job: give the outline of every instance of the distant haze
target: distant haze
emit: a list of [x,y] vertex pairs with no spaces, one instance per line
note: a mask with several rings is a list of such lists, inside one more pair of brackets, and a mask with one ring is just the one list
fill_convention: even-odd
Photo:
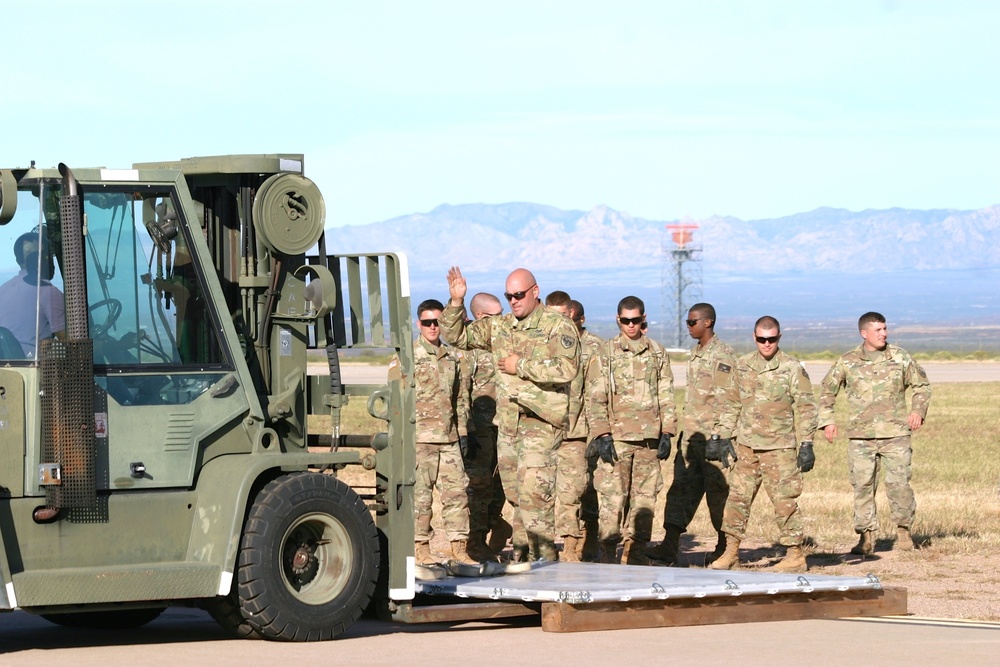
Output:
[[500,295],[508,271],[522,265],[535,273],[543,294],[561,288],[585,304],[589,324],[599,335],[611,335],[617,300],[629,293],[644,299],[653,336],[670,343],[677,328],[675,318],[665,328],[662,320],[673,316],[671,298],[665,298],[664,285],[670,286],[670,252],[675,246],[664,226],[679,223],[697,225],[691,245],[700,261],[685,265],[695,283],[684,292],[684,310],[697,300],[712,302],[719,314],[719,332],[740,341],[749,341],[753,321],[762,314],[775,315],[783,324],[786,348],[836,349],[857,343],[856,319],[863,312],[876,309],[889,319],[891,339],[915,349],[1000,350],[1000,205],[974,211],[889,209],[857,212],[826,208],[778,219],[746,221],[730,217],[660,221],[640,219],[601,205],[585,213],[531,203],[443,205],[431,211],[366,225],[328,229],[328,246],[333,253],[400,251],[407,253],[414,300],[447,297],[446,268],[458,264],[468,279],[470,292],[487,291]]

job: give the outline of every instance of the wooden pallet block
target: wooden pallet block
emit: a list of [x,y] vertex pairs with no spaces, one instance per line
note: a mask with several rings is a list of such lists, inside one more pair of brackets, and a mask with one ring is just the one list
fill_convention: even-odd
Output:
[[542,629],[547,632],[569,632],[771,621],[900,615],[907,614],[907,593],[905,588],[888,588],[765,595],[755,595],[591,603],[585,604],[543,603],[541,609]]

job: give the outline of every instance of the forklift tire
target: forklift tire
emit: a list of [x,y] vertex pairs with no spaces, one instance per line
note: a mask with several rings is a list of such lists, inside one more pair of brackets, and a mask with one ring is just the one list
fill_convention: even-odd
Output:
[[264,639],[288,641],[322,641],[339,636],[359,617],[370,601],[378,578],[380,558],[378,533],[368,508],[352,489],[332,476],[311,472],[287,474],[270,482],[261,490],[249,511],[244,529],[238,563],[238,596],[241,613],[251,627]]
[[231,594],[214,598],[200,605],[224,630],[234,638],[249,639],[259,639],[260,637],[254,629],[243,616],[235,590]]
[[59,614],[39,614],[42,618],[50,622],[64,627],[94,629],[134,629],[150,623],[162,614],[165,608],[128,609],[105,611],[83,612],[75,612]]

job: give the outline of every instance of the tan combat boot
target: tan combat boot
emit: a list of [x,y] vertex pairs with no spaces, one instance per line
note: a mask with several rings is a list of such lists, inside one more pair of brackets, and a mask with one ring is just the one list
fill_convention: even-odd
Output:
[[682,531],[678,527],[668,525],[666,528],[666,534],[663,541],[655,547],[645,549],[646,558],[668,564],[672,564],[676,561],[679,549],[679,540]]
[[513,536],[513,531],[512,527],[506,520],[498,517],[492,528],[489,538],[488,546],[494,554],[499,554],[505,549],[508,541]]
[[870,530],[861,532],[859,541],[857,545],[851,549],[850,553],[858,555],[871,555],[874,551],[874,531]]
[[909,551],[914,549],[914,543],[909,527],[899,526],[897,530],[897,539],[893,548],[895,550]]
[[[726,533],[719,531],[717,534],[717,544],[713,552],[708,555],[706,559],[706,564],[711,564],[722,556],[727,550],[727,537]],[[722,568],[726,570],[731,568]]]
[[564,562],[581,562],[580,556],[580,552],[582,548],[582,539],[568,535],[563,537],[563,549],[559,559]]
[[451,560],[461,564],[472,565],[477,565],[480,563],[471,557],[467,551],[467,540],[456,540],[451,542],[451,552],[452,556]]
[[646,554],[646,542],[639,541],[629,538],[625,540],[623,549],[622,560],[626,565],[650,565],[649,559]]
[[786,552],[785,558],[771,568],[772,571],[798,573],[807,571],[808,567],[805,555],[800,546],[788,546]]
[[716,570],[730,570],[739,564],[739,557],[738,552],[740,541],[733,537],[729,537],[725,542],[725,549],[721,555],[710,563],[709,568]]
[[609,564],[619,564],[618,554],[617,556],[618,543],[616,540],[605,540],[600,542],[600,563]]
[[431,553],[429,542],[415,542],[415,561],[416,565],[428,566],[436,564],[436,560]]

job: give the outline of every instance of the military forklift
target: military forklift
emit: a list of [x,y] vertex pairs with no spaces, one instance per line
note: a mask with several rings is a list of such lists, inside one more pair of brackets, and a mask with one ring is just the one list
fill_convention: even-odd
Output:
[[[18,168],[0,170],[0,257],[0,390],[0,610],[22,609],[68,626],[141,626],[174,604],[201,605],[233,633],[282,640],[324,640],[340,635],[370,604],[412,599],[413,397],[406,383],[347,387],[341,380],[339,357],[345,349],[380,348],[398,355],[405,376],[411,365],[410,298],[404,257],[391,254],[328,256],[324,232],[325,204],[318,187],[304,175],[302,154],[194,158],[122,169]],[[340,412],[353,393],[386,428],[375,435],[340,434]],[[374,487],[359,493],[337,478],[337,471],[356,464],[375,472]],[[309,433],[309,415],[330,415],[329,433]],[[321,373],[307,374],[307,357],[320,360]]]

